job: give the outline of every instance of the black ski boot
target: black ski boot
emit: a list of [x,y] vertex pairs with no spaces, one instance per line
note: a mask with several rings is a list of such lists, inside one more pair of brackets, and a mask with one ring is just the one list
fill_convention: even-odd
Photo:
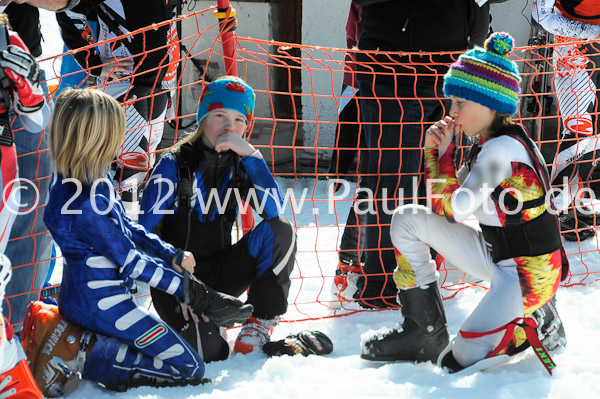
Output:
[[243,323],[251,316],[254,309],[252,304],[245,304],[235,297],[215,290],[205,284],[187,271],[184,269],[183,278],[184,299],[183,303],[190,306],[197,315],[205,315],[216,325],[229,328],[234,326],[235,323]]
[[595,212],[594,208],[586,205],[580,205],[582,206],[577,206],[575,210],[577,219],[590,226],[595,226],[599,224],[600,219],[600,215]]
[[436,362],[439,355],[449,343],[445,313],[438,287],[437,282],[431,284],[405,290],[399,290],[398,297],[404,319],[401,329],[393,329],[382,335],[376,335],[363,344],[361,357],[366,360],[391,362],[398,361],[424,362],[429,361]]
[[556,306],[556,298],[554,297],[544,305],[536,310],[532,315],[538,325],[537,332],[541,342],[546,350],[553,351],[566,347],[566,336],[563,324],[558,314]]
[[559,213],[559,218],[561,233],[564,238],[569,241],[583,241],[595,236],[596,232],[594,225],[590,225],[584,222],[583,219],[578,219],[577,214],[573,209],[569,209],[567,213]]

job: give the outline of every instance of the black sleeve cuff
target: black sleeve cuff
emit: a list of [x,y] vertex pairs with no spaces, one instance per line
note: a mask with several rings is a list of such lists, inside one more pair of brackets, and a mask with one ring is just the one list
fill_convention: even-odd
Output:
[[68,0],[67,4],[62,8],[55,11],[57,12],[62,12],[71,10],[79,4],[80,0]]

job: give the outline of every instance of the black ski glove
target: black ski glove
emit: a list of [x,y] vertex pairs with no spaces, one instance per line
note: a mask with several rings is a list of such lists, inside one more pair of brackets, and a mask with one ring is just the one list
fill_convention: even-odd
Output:
[[282,340],[269,342],[263,345],[263,352],[269,356],[293,355],[300,354],[307,356],[311,354],[320,355],[325,355],[331,353],[333,350],[333,343],[324,333],[317,331],[304,330],[296,334],[291,334]]
[[216,324],[227,328],[232,327],[236,323],[241,323],[247,320],[250,316],[255,308],[250,304],[245,304],[235,297],[216,291],[205,284],[185,270],[183,276],[184,299],[183,303],[191,307],[194,312],[198,315],[203,314]]

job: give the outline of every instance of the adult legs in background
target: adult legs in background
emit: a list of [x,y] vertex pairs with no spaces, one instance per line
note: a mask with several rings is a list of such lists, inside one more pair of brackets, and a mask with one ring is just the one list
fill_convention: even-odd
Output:
[[[331,289],[333,301],[332,305],[337,307],[345,302],[352,301],[357,290],[356,283],[359,274],[362,274],[363,250],[365,245],[366,211],[369,205],[364,201],[367,197],[367,178],[360,177],[368,172],[368,152],[361,150],[364,148],[363,131],[360,124],[358,105],[358,90],[339,113],[339,123],[336,131],[335,146],[330,164],[328,173],[334,175],[337,179],[344,180],[348,177],[358,177],[358,186],[354,198],[354,202],[349,210],[339,249],[339,259]],[[350,170],[355,158],[358,153],[358,170]],[[350,95],[353,91],[345,85],[341,95]],[[336,189],[342,185],[336,184]]]
[[[568,209],[577,195],[580,182],[586,182],[591,179],[595,165],[600,157],[597,153],[600,143],[597,133],[598,122],[596,118],[597,106],[596,89],[597,71],[588,72],[585,68],[595,68],[600,58],[596,49],[589,45],[567,45],[554,48],[554,56],[556,60],[556,74],[553,80],[553,88],[558,100],[558,109],[561,115],[563,129],[552,167],[551,174],[552,184],[561,186],[561,191],[555,198],[556,207],[563,210],[563,214],[559,216],[564,237],[571,241],[584,240],[595,235],[595,230],[588,223],[590,219],[580,218],[574,209]],[[559,44],[561,39],[557,36],[556,40]]]
[[138,191],[147,178],[148,173],[155,161],[155,152],[162,138],[164,127],[164,121],[168,99],[168,93],[154,94],[151,88],[144,86],[134,86],[128,94],[128,99],[118,99],[122,102],[130,102],[124,110],[126,118],[126,132],[124,142],[118,154],[118,164],[115,179],[119,184],[123,201],[136,202]]
[[[7,288],[7,298],[9,309],[5,308],[6,315],[17,332],[21,330],[21,326],[28,303],[39,298],[34,290],[41,290],[48,277],[48,272],[52,264],[52,247],[54,242],[48,230],[43,222],[44,211],[51,174],[51,161],[46,138],[44,132],[36,133],[24,131],[17,118],[11,117],[13,134],[18,156],[19,176],[22,180],[20,193],[22,206],[13,226],[10,240],[6,249],[6,253],[13,266],[13,276]],[[44,92],[48,96],[48,92],[43,69],[41,79]]]
[[[361,115],[369,157],[367,184],[374,196],[373,208],[376,212],[368,212],[365,245],[366,262],[363,267],[364,277],[359,278],[357,296],[363,306],[382,308],[396,306],[395,301],[396,289],[391,277],[395,264],[394,254],[389,232],[392,213],[397,206],[406,203],[416,202],[418,197],[423,197],[424,189],[422,166],[424,132],[429,124],[440,119],[444,113],[443,103],[435,89],[425,89],[419,88],[417,94],[412,87],[397,87],[384,84],[360,82],[360,103]],[[419,188],[423,194],[418,193]]]
[[[366,193],[359,189],[367,187],[367,179],[360,176],[368,172],[368,152],[362,150],[365,146],[362,129],[360,123],[358,104],[359,90],[353,96],[339,114],[339,123],[336,131],[335,150],[333,151],[328,173],[333,174],[336,178],[343,179],[347,177],[357,177],[359,182],[355,200],[361,200],[366,198]],[[357,213],[354,206],[350,207],[340,246],[339,258],[341,263],[348,265],[358,265],[362,262],[361,255],[361,249],[364,245],[364,227],[366,219],[364,211],[367,207],[365,203],[359,201],[357,205],[360,211]],[[350,170],[350,169],[358,153],[358,170]],[[351,94],[350,90],[346,89],[347,94]]]

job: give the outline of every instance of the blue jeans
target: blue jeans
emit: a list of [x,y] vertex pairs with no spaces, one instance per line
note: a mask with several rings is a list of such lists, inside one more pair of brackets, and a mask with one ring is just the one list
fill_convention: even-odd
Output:
[[388,307],[395,304],[396,288],[391,277],[396,264],[390,234],[390,226],[393,210],[400,205],[417,201],[418,197],[424,198],[423,152],[424,132],[430,124],[442,118],[444,114],[444,104],[435,88],[418,88],[389,85],[379,83],[359,82],[361,116],[369,155],[367,185],[374,196],[373,212],[367,212],[365,249],[366,261],[364,267],[365,277],[358,279],[359,296],[367,306]]
[[[21,198],[21,203],[24,204],[15,220],[5,255],[12,261],[12,278],[8,285],[6,295],[9,306],[3,306],[5,315],[16,331],[20,331],[25,314],[26,308],[30,301],[39,299],[37,295],[33,290],[39,290],[44,286],[51,263],[53,240],[43,221],[43,217],[46,203],[51,174],[51,161],[46,138],[43,132],[35,133],[24,131],[18,119],[11,116],[13,134],[18,156],[19,178],[30,180],[37,189],[38,194],[30,184],[22,183]],[[30,213],[24,213],[35,204],[36,196],[38,200],[36,207]],[[48,90],[45,81],[42,86],[47,96]],[[45,80],[43,70],[41,80]]]

